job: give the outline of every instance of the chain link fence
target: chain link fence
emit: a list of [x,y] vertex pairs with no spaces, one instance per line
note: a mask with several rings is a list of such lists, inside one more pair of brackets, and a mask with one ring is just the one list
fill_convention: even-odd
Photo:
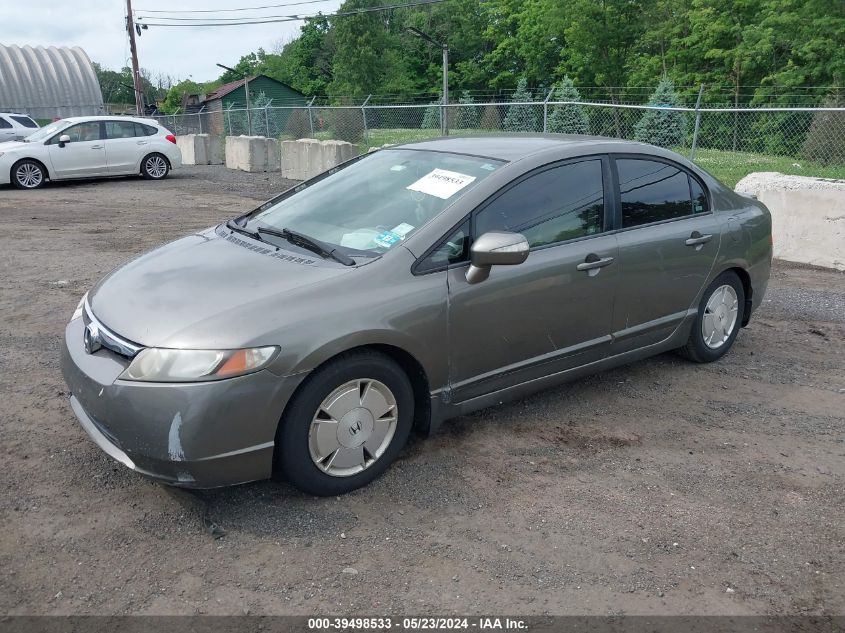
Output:
[[344,140],[358,145],[362,151],[383,145],[415,141],[446,135],[473,135],[503,132],[524,133],[578,133],[643,141],[670,148],[694,159],[702,151],[738,152],[808,161],[816,165],[845,167],[845,108],[796,107],[784,108],[721,108],[667,107],[589,102],[506,102],[439,104],[283,107],[268,107],[250,110],[231,108],[220,111],[175,115],[160,115],[153,117],[177,135],[204,133],[216,135],[259,135],[283,139],[313,138]]

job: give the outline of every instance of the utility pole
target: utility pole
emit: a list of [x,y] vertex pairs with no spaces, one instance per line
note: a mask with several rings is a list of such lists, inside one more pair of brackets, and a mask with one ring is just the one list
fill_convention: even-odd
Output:
[[140,116],[143,114],[144,107],[142,87],[138,59],[135,35],[135,28],[131,4],[131,0],[126,0],[127,9],[126,24],[129,40],[132,63],[132,70],[136,107],[136,114]]
[[441,116],[441,133],[444,137],[448,135],[448,106],[449,102],[448,83],[448,56],[449,52],[448,45],[445,41],[442,44],[429,35],[414,27],[406,27],[406,31],[414,35],[423,39],[436,46],[441,47],[442,51],[442,93]]
[[244,81],[244,85],[246,101],[246,108],[248,128],[248,135],[251,135],[251,120],[250,107],[249,84],[249,74],[243,74],[234,69],[217,62],[217,66],[231,72],[237,76],[240,76]]

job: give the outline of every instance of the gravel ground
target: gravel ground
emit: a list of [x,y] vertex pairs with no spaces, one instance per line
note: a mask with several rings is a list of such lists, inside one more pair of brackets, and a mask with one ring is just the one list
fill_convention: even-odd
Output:
[[71,413],[58,366],[63,327],[83,292],[105,273],[143,250],[247,210],[286,184],[276,175],[246,175],[216,167],[185,168],[163,183],[120,180],[58,184],[33,193],[0,189],[0,268],[0,423],[3,484],[0,499],[0,614],[246,613],[293,614],[477,613],[570,614],[845,614],[845,509],[845,275],[776,263],[766,302],[725,359],[712,365],[694,365],[667,354],[447,423],[433,439],[412,441],[393,468],[375,484],[341,498],[313,499],[279,483],[268,482],[193,494],[151,483],[110,461],[87,437]]

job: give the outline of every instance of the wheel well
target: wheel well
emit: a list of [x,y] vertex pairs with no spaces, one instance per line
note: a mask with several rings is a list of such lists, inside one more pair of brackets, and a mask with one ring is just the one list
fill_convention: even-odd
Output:
[[10,170],[10,180],[13,176],[14,170],[21,162],[28,160],[38,164],[42,168],[48,179],[51,179],[51,175],[46,165],[41,161],[35,158],[28,157],[24,157],[15,162],[12,166]]
[[750,276],[746,270],[738,267],[728,269],[728,270],[735,273],[739,278],[743,286],[745,301],[743,313],[743,318],[741,323],[742,327],[747,326],[750,321],[753,289],[752,289]]

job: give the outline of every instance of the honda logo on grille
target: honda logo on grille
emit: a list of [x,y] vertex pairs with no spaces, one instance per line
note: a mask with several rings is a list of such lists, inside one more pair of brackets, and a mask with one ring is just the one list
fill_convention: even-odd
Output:
[[84,346],[86,353],[92,354],[99,350],[102,346],[97,325],[92,322],[85,327],[83,338]]

